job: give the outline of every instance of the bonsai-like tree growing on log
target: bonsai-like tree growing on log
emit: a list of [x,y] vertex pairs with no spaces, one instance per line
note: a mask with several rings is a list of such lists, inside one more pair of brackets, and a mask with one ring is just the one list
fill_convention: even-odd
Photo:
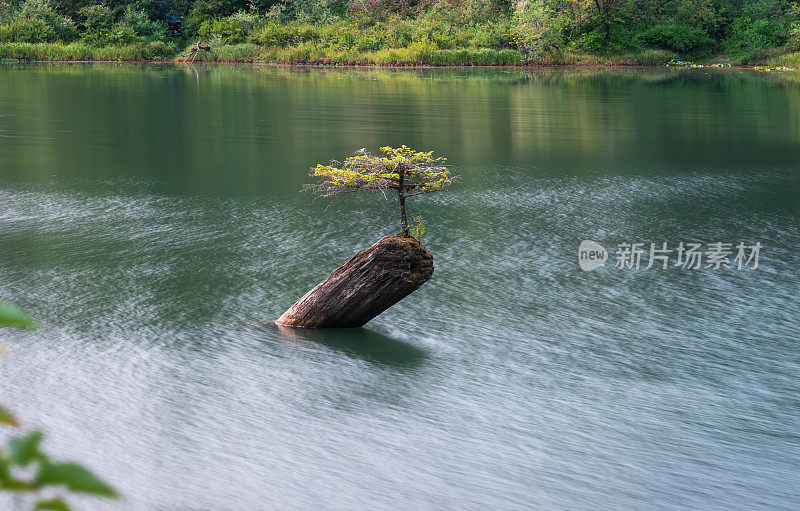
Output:
[[386,190],[396,190],[398,197],[403,237],[410,237],[409,227],[407,221],[405,200],[409,197],[439,191],[452,184],[456,178],[444,164],[446,158],[433,156],[433,151],[425,152],[418,152],[402,144],[401,148],[381,147],[382,156],[373,155],[363,148],[341,162],[333,161],[328,165],[319,164],[310,171],[309,175],[319,179],[316,183],[304,185],[304,189],[309,190],[322,197],[334,197],[342,193],[366,191],[380,191],[385,194]]

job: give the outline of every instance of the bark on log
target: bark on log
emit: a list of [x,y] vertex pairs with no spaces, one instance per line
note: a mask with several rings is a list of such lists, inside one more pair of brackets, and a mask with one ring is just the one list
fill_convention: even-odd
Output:
[[366,250],[357,254],[333,271],[330,276],[303,296],[275,322],[280,325],[296,327],[325,328],[360,327],[393,305],[428,281],[433,273],[433,255],[415,238],[393,235],[382,239]]

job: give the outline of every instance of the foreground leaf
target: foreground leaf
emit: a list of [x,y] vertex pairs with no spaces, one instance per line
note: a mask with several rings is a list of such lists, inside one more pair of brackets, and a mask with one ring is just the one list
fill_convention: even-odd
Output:
[[0,406],[0,424],[5,425],[13,426],[14,427],[18,427],[19,425],[15,417],[4,407]]
[[21,466],[26,466],[35,460],[43,457],[39,447],[43,438],[43,434],[39,431],[34,431],[22,437],[12,439],[9,443],[12,459],[13,462]]
[[43,463],[33,483],[38,487],[47,486],[64,486],[69,490],[78,493],[83,493],[110,498],[116,498],[119,496],[116,491],[85,468],[75,463]]
[[23,480],[15,479],[16,480],[5,481],[0,484],[0,490],[12,492],[27,492],[35,489],[33,487],[29,482]]
[[23,328],[36,328],[37,326],[36,322],[34,321],[18,308],[6,302],[0,302],[0,326]]
[[71,511],[71,509],[67,503],[63,499],[59,498],[44,500],[40,500],[36,502],[34,509],[36,511]]
[[7,457],[4,451],[0,448],[0,489],[6,483],[12,481],[12,476],[10,466],[10,462]]

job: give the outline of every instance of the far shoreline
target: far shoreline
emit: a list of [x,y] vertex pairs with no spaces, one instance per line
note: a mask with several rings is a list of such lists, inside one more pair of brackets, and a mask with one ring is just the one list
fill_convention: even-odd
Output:
[[478,68],[540,69],[575,68],[640,68],[667,67],[690,68],[728,68],[770,70],[796,70],[800,68],[800,52],[775,54],[744,60],[722,53],[710,55],[685,55],[661,49],[646,49],[604,53],[571,50],[541,58],[510,48],[496,49],[485,47],[474,47],[443,49],[407,47],[368,51],[322,46],[261,46],[253,43],[204,47],[181,55],[176,45],[166,45],[162,42],[96,46],[80,43],[51,43],[0,43],[0,62],[73,63],[108,63],[117,62],[167,64],[171,63],[204,64],[243,64],[306,68],[368,68],[391,69]]
[[293,63],[262,61],[207,61],[201,60],[192,62],[178,59],[101,60],[47,60],[0,58],[0,65],[51,64],[182,64],[192,67],[199,65],[228,66],[254,66],[284,68],[342,69],[377,70],[402,70],[447,69],[473,70],[482,69],[514,69],[518,70],[549,69],[643,69],[702,69],[772,71],[796,71],[800,69],[788,66],[772,66],[768,64],[745,65],[741,64],[726,64],[722,66],[713,64],[693,63],[684,65],[674,64],[632,64],[610,63],[565,64],[560,63],[546,64],[482,65],[442,65],[420,64],[398,65],[363,64],[305,63]]

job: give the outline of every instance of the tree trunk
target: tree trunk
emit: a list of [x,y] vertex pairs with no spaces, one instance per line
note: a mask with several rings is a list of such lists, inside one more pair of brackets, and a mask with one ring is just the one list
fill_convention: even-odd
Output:
[[407,221],[405,203],[406,198],[404,192],[404,170],[401,165],[398,169],[399,178],[398,189],[398,194],[400,213],[401,223],[403,231],[402,232],[405,237],[410,237],[409,229]]
[[315,328],[360,327],[417,289],[431,277],[433,272],[433,256],[416,239],[399,235],[393,235],[382,239],[366,250],[357,254],[333,271],[330,276],[303,296],[275,322],[280,325]]
[[399,192],[399,198],[401,222],[403,230],[402,233],[404,237],[410,237],[410,234],[406,216],[406,211],[405,204],[406,196]]

